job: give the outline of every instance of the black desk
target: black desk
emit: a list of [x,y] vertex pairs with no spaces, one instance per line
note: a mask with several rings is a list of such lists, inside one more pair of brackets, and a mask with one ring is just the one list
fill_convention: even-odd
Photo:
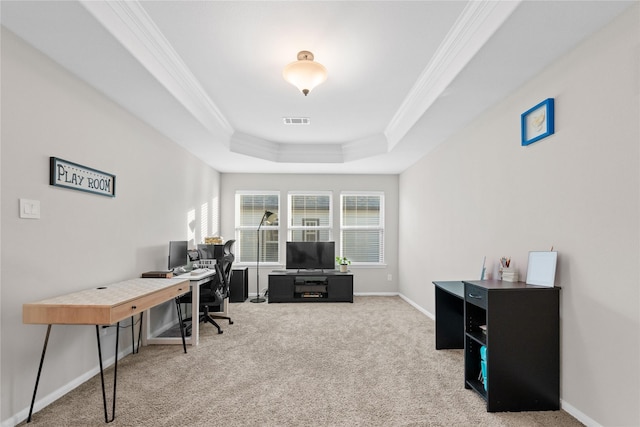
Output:
[[461,281],[434,281],[435,289],[435,312],[436,318],[435,322],[436,332],[436,349],[464,349],[464,283]]
[[[495,280],[470,281],[434,282],[436,295],[436,349],[464,348],[465,372],[465,388],[474,390],[485,400],[487,412],[512,411],[555,410],[560,409],[559,388],[560,384],[559,287],[549,287],[530,285],[520,282],[511,282]],[[479,380],[482,376],[486,383]]]

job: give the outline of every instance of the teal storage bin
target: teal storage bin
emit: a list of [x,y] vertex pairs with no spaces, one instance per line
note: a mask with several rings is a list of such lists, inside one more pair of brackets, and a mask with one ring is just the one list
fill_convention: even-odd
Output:
[[487,378],[487,350],[486,346],[481,346],[480,351],[481,363],[480,361],[482,380],[485,391],[488,389]]

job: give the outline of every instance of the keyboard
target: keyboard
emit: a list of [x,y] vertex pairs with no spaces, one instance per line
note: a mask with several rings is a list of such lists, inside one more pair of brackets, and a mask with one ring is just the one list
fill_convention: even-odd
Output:
[[191,275],[197,275],[209,272],[211,270],[207,269],[195,269],[191,271]]

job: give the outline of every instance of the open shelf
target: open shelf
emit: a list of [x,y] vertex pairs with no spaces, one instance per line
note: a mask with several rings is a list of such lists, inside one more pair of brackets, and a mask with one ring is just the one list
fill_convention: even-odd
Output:
[[477,380],[467,380],[466,383],[469,387],[475,391],[485,400],[487,400],[487,392],[484,388],[484,386],[481,381]]
[[466,334],[466,335],[482,345],[486,345],[487,339],[487,335],[481,332],[470,332]]

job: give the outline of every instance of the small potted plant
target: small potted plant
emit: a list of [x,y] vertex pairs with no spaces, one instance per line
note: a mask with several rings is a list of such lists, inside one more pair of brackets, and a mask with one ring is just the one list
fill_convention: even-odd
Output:
[[348,271],[347,266],[351,264],[351,262],[348,258],[344,257],[336,256],[336,261],[338,265],[339,263],[340,268],[340,272],[345,273]]

